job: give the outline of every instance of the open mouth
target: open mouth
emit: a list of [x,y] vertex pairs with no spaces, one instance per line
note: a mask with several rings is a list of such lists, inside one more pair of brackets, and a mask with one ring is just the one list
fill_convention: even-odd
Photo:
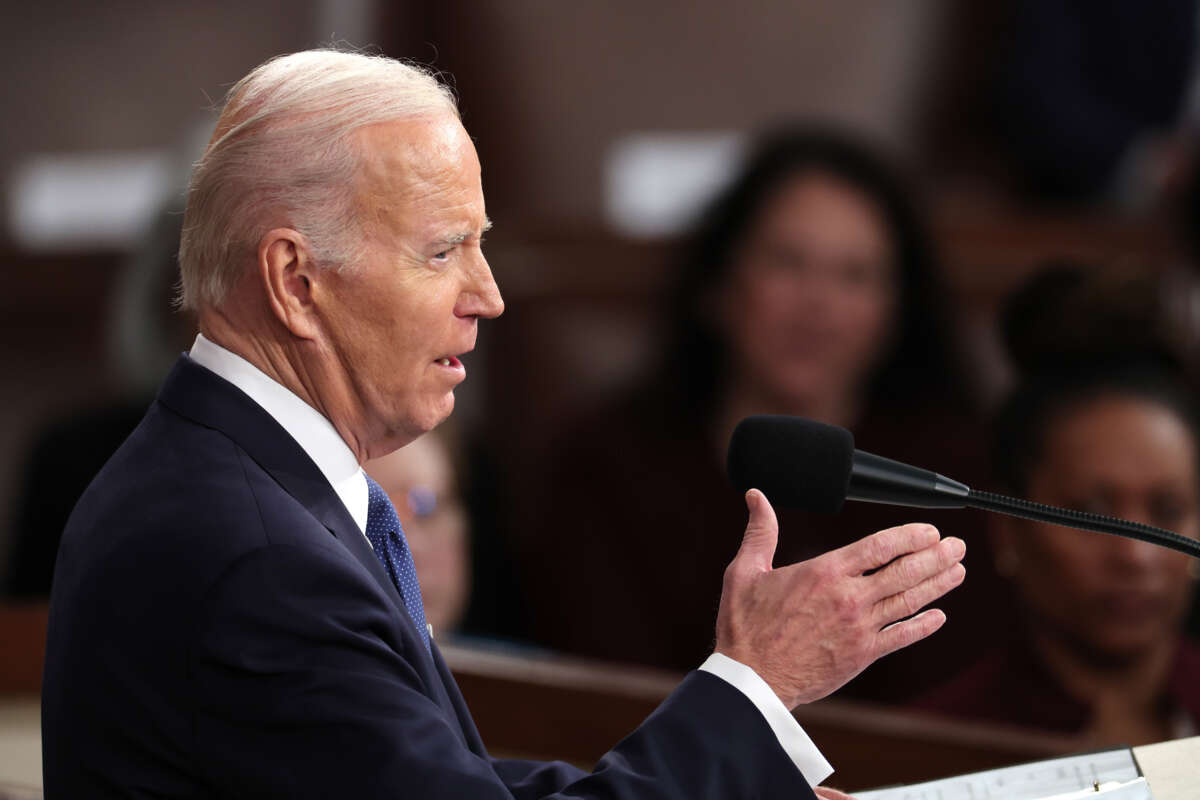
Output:
[[436,363],[444,367],[454,368],[456,369],[463,367],[461,362],[456,356],[444,356],[435,360]]

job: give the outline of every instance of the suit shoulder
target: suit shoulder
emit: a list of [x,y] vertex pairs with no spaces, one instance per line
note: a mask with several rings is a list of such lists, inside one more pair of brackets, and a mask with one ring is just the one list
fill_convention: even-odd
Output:
[[290,530],[292,540],[329,536],[328,531],[288,494],[230,438],[219,431],[193,423],[156,404],[93,481],[74,510],[65,530],[56,573],[71,574],[72,567],[116,562],[142,564],[197,577],[223,569],[224,565],[246,552],[272,542],[272,531]]

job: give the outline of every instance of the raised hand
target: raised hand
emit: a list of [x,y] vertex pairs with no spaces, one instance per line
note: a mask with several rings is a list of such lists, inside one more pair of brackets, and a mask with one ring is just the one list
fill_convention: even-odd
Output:
[[763,493],[753,489],[745,495],[750,516],[740,550],[726,569],[717,626],[716,651],[753,668],[789,708],[828,696],[882,656],[925,638],[946,622],[944,613],[936,609],[917,612],[961,583],[966,573],[961,561],[965,552],[965,542],[956,538],[941,539],[937,529],[925,524],[910,524],[876,533],[852,544],[804,562],[775,569],[771,567],[778,537],[778,522],[772,508]]

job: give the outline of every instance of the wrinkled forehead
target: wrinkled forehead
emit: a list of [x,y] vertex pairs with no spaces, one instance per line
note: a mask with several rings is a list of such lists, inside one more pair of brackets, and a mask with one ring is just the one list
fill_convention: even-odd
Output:
[[437,237],[464,236],[479,231],[485,222],[479,163],[473,144],[456,116],[440,115],[366,126],[354,133],[359,156],[356,184],[357,202],[364,219],[377,225],[375,231],[381,235],[386,230],[402,236]]
[[448,114],[374,124],[362,127],[353,134],[360,158],[359,178],[362,190],[369,192],[403,193],[449,187],[450,183],[478,183],[480,168],[473,144],[457,118]]

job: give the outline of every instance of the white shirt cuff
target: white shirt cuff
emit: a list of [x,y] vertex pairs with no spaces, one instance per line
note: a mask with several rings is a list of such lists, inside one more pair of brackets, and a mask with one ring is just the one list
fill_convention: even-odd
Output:
[[753,669],[722,654],[714,653],[698,668],[724,680],[743,693],[750,700],[763,716],[785,752],[797,767],[811,787],[815,787],[828,778],[834,770],[776,694]]

